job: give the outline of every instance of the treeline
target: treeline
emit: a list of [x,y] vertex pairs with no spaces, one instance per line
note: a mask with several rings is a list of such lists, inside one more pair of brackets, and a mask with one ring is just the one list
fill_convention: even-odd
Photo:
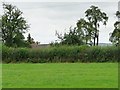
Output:
[[[70,45],[87,45],[89,44],[91,46],[98,46],[99,42],[99,35],[100,29],[99,31],[100,25],[101,22],[103,25],[107,25],[107,22],[109,18],[106,13],[101,11],[101,9],[99,9],[99,8],[95,6],[91,6],[90,8],[85,11],[85,18],[80,18],[76,23],[76,27],[71,28],[70,26],[69,31],[68,33],[64,33],[63,35],[60,33],[56,32],[57,37],[60,39],[60,43],[56,42],[51,44],[57,45],[55,44]],[[120,21],[116,21],[114,25],[114,29],[113,32],[110,33],[110,36],[109,41],[116,45],[116,46],[120,46]],[[120,18],[120,13],[118,10],[116,13],[116,17],[119,18]]]
[[55,62],[53,63],[62,62],[68,62],[72,63],[77,62],[118,62],[120,59],[120,47],[109,46],[103,47],[96,46],[92,47],[86,46],[59,46],[44,48],[35,49],[23,48],[9,48],[5,46],[3,46],[2,49],[2,62],[5,63],[29,63],[27,62],[32,63],[44,63],[48,62],[46,63]]
[[[103,23],[101,24],[106,25],[109,18],[106,13],[102,11],[97,6],[93,6],[93,4],[90,8],[85,11],[85,18],[80,18],[76,23],[76,27],[72,28],[70,28],[68,33],[64,33],[64,35],[60,34],[57,32],[56,34],[59,39],[60,39],[60,43],[56,42],[51,44],[57,45],[55,44],[70,45],[88,45],[88,44],[92,46],[98,46],[99,40],[99,31],[100,23]],[[19,11],[21,10],[17,8],[17,7],[10,4],[3,3],[3,7],[4,13],[0,19],[0,27],[2,31],[2,40],[4,44],[5,45],[9,47],[30,47],[30,44],[35,42],[33,38],[32,39],[29,33],[27,40],[25,40],[24,33],[25,33],[29,30],[30,26],[23,16],[23,12]],[[120,45],[120,21],[116,21],[114,25],[115,28],[113,32],[111,32],[109,40],[114,44],[118,46]],[[118,12],[117,10],[116,15],[119,19],[120,14],[119,10]],[[38,41],[37,43],[39,43]]]

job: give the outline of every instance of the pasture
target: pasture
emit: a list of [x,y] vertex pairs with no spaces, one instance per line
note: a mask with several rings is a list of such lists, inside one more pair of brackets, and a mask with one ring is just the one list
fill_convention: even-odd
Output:
[[24,63],[18,64],[14,64],[10,63],[12,64],[3,64],[2,67],[3,72],[2,75],[2,87],[5,88],[117,88],[118,86],[118,63],[48,63],[36,64]]

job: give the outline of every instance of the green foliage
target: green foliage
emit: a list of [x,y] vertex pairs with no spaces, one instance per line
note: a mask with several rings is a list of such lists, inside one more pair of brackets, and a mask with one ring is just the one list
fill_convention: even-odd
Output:
[[92,25],[92,23],[88,22],[82,18],[79,20],[78,21],[76,25],[77,25],[77,32],[79,36],[81,36],[83,41],[87,44],[89,43],[89,45],[91,41],[92,43],[93,33],[94,28],[95,29]]
[[2,57],[3,62],[9,63],[10,62],[29,62],[36,63],[53,62],[117,62],[120,58],[119,54],[120,52],[120,48],[112,46],[102,47],[97,47],[81,46],[56,46],[45,48],[34,49],[24,48],[9,48],[5,46],[3,46],[2,56],[3,58]]
[[23,46],[23,44],[26,44],[24,40],[24,36],[23,35],[27,30],[29,27],[29,25],[28,25],[26,20],[22,17],[22,13],[17,7],[10,4],[5,4],[4,2],[3,6],[4,14],[2,16],[2,28],[1,26],[2,32],[2,37],[3,41],[5,44],[6,45],[10,47],[14,47],[14,46],[16,47]]
[[65,33],[64,36],[62,43],[62,44],[71,45],[83,45],[85,43],[81,40],[83,39],[81,37],[79,33],[79,36],[75,27],[73,30],[71,27],[70,30],[68,34]]
[[32,38],[31,37],[30,33],[29,33],[27,38],[27,42],[30,44],[35,43],[34,39]]
[[[91,26],[95,28],[91,31],[95,32],[93,34],[94,43],[94,47],[96,44],[98,47],[99,39],[99,29],[98,29],[100,26],[100,22],[104,23],[103,24],[103,25],[107,25],[106,24],[108,20],[108,17],[106,13],[101,11],[98,7],[94,6],[91,6],[89,10],[88,8],[85,12],[85,15],[90,23],[93,25]],[[98,40],[96,40],[96,39],[97,39]],[[97,44],[96,42],[97,41]]]
[[[76,28],[74,28],[70,27],[69,30],[69,32],[68,33],[64,33],[64,36],[61,35],[63,34],[56,33],[56,34],[61,41],[59,44],[66,45],[83,45],[84,43],[82,36],[82,34],[79,34],[79,33]],[[55,44],[56,44],[56,43],[55,42]]]
[[[114,25],[115,28],[113,32],[112,32],[109,40],[113,43],[118,46],[120,46],[120,21],[116,21]],[[116,15],[119,19],[120,17],[120,12],[118,11],[117,10]]]
[[90,8],[85,11],[85,17],[87,18],[83,19],[85,18],[81,18],[76,24],[78,26],[73,29],[71,28],[69,29],[69,33],[66,34],[66,32],[63,37],[62,34],[59,34],[57,33],[58,38],[60,39],[62,44],[69,45],[77,45],[90,44],[90,45],[94,44],[95,47],[97,45],[98,47],[99,39],[99,32],[100,22],[104,23],[102,24],[105,25],[106,25],[108,20],[108,17],[106,13],[101,11],[99,8],[95,6],[91,6]]

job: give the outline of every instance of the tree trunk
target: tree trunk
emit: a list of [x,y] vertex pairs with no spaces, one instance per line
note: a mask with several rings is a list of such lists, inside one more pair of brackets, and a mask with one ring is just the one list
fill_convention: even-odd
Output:
[[94,47],[95,45],[95,40],[96,40],[94,36]]
[[97,45],[98,47],[99,39],[99,35],[97,35]]
[[86,40],[86,46],[87,44],[87,38]]

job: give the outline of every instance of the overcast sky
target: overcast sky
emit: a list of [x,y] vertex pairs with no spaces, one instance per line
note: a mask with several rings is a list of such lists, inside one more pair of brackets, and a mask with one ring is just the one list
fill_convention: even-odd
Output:
[[[118,3],[116,2],[80,2],[9,2],[11,3],[14,5],[15,5],[23,12],[23,16],[24,16],[28,23],[29,25],[30,23],[30,29],[29,31],[25,36],[27,36],[29,32],[36,42],[37,41],[38,41],[43,44],[44,43],[49,43],[58,39],[57,38],[55,35],[55,31],[57,30],[60,33],[68,32],[69,31],[69,27],[71,26],[75,27],[76,26],[76,22],[81,18],[83,18],[85,17],[85,13],[84,12],[92,5],[98,6],[101,10],[102,11],[106,12],[109,17],[109,19],[107,25],[107,26],[100,25],[100,43],[109,43],[109,33],[113,31],[114,27],[114,24],[117,19],[115,16],[115,13],[118,9]],[[1,10],[0,12],[1,14]]]

